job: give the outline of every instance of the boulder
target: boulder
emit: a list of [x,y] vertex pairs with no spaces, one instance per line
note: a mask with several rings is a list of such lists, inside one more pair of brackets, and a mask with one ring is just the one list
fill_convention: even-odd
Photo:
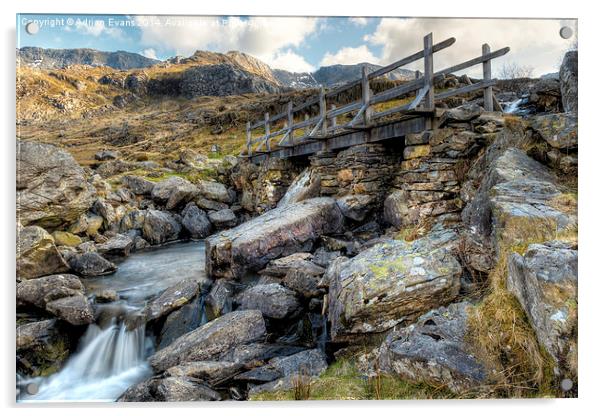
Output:
[[182,226],[187,231],[191,238],[196,239],[202,239],[210,235],[212,230],[211,223],[204,211],[200,209],[195,203],[189,203],[182,212]]
[[68,232],[62,231],[55,231],[51,234],[54,240],[56,246],[63,246],[76,247],[82,243],[82,239],[78,236],[74,234]]
[[531,87],[529,93],[529,103],[535,107],[535,111],[540,112],[557,112],[562,110],[562,106],[560,86],[559,80],[551,78],[542,78]]
[[95,160],[100,161],[114,160],[118,158],[118,153],[114,151],[107,150],[103,150],[98,152],[94,155]]
[[92,208],[94,213],[102,217],[104,222],[105,229],[109,229],[111,225],[115,223],[117,220],[115,209],[110,203],[103,199],[100,198],[95,201]]
[[156,210],[148,210],[145,215],[143,229],[142,227],[143,237],[153,245],[160,244],[178,239],[181,230],[181,226],[174,216],[168,212]]
[[559,73],[561,94],[563,107],[565,112],[578,112],[578,51],[568,51],[564,56]]
[[63,297],[53,301],[46,303],[46,310],[63,320],[75,326],[82,325],[86,325],[94,322],[94,312],[87,298],[83,295],[76,295],[74,296]]
[[466,104],[445,111],[442,115],[440,121],[440,127],[443,127],[448,124],[461,123],[467,122],[477,118],[484,112],[483,108],[475,104]]
[[309,250],[321,235],[339,232],[342,228],[343,222],[343,217],[334,199],[330,198],[316,198],[277,208],[227,231],[223,231],[206,239],[206,272],[211,277],[217,277],[240,278],[250,271],[260,270],[271,260],[298,252]]
[[199,401],[212,401],[221,400],[220,394],[213,390],[200,380],[191,377],[183,376],[176,376],[163,378],[155,377],[148,379],[128,388],[118,399],[119,402],[155,402],[153,401],[168,402]]
[[228,209],[228,204],[221,202],[210,200],[202,196],[197,196],[193,202],[200,208],[206,210],[214,211],[218,211]]
[[95,199],[95,188],[87,180],[84,170],[78,165],[70,154],[52,145],[17,140],[17,180],[16,184],[17,192],[17,217],[22,225],[37,225],[49,229],[55,228],[73,223],[90,208]]
[[398,228],[404,225],[410,211],[408,201],[407,191],[401,190],[395,190],[384,200],[384,219],[386,223]]
[[69,267],[55,246],[53,237],[40,227],[35,226],[19,227],[18,226],[17,232],[16,275],[18,280],[30,279],[45,275],[67,271]]
[[205,298],[205,305],[207,317],[210,320],[214,319],[219,316],[232,311],[232,304],[234,291],[231,284],[227,281],[223,280],[217,280],[212,286],[210,291]]
[[205,198],[209,200],[224,203],[230,203],[231,201],[230,195],[226,187],[222,184],[218,182],[203,180],[201,180],[198,185],[199,193]]
[[285,194],[278,202],[277,206],[283,206],[302,201],[306,199],[317,197],[319,196],[321,183],[320,176],[309,168],[307,168],[297,176],[289,186]]
[[105,242],[96,246],[98,252],[102,254],[114,255],[123,256],[128,256],[134,245],[134,243],[131,237],[127,235],[123,234],[116,234],[115,236],[110,238]]
[[577,376],[577,297],[578,275],[578,252],[572,244],[558,241],[549,241],[542,244],[530,244],[524,255],[512,253],[508,259],[507,289],[516,296],[531,323],[539,342],[556,361],[557,372],[566,372],[565,377]]
[[261,312],[257,310],[241,310],[232,312],[217,318],[198,328],[178,338],[167,347],[158,351],[148,359],[155,372],[160,372],[184,362],[210,360],[216,357],[237,345],[248,343],[261,339],[266,333],[266,328]]
[[144,227],[144,223],[146,215],[146,211],[137,210],[133,210],[126,213],[123,217],[120,222],[119,228],[119,232],[126,233],[132,230],[140,230]]
[[578,122],[576,113],[566,113],[562,114],[555,114],[537,115],[531,119],[531,126],[548,144],[554,148],[563,150],[576,148],[578,144]]
[[239,345],[227,351],[219,357],[220,361],[225,361],[243,364],[247,367],[251,364],[259,362],[264,362],[276,357],[285,357],[299,352],[304,350],[304,348],[299,346],[294,346],[286,344],[277,344],[261,342],[252,343]]
[[152,192],[156,184],[141,177],[132,175],[124,175],[121,180],[123,185],[127,187],[133,194],[138,195],[151,195]]
[[260,275],[264,275],[278,277],[283,277],[291,270],[302,270],[311,273],[322,274],[326,271],[321,267],[311,262],[313,255],[310,253],[302,253],[295,253],[288,256],[276,259],[271,261],[267,264],[266,268],[260,271]]
[[331,324],[331,337],[333,341],[349,339],[359,335],[383,332],[402,322],[410,321],[426,311],[449,303],[455,299],[459,292],[462,268],[451,251],[458,238],[453,230],[435,232],[412,242],[393,240],[378,244],[360,253],[353,259],[339,258],[332,263],[325,276],[329,284],[329,320]]
[[288,390],[293,388],[295,384],[295,380],[300,377],[311,378],[316,377],[325,371],[328,366],[325,353],[318,349],[313,349],[304,351],[285,357],[278,357],[271,359],[267,365],[253,369],[236,377],[238,380],[256,383],[266,383],[251,387],[249,390],[249,396],[263,392],[283,390]]
[[185,363],[168,369],[165,374],[172,377],[191,377],[196,379],[200,379],[206,382],[211,386],[218,382],[222,382],[240,372],[240,369],[244,366],[240,363],[227,361],[197,361],[195,362]]
[[69,356],[69,351],[71,344],[65,328],[61,328],[59,323],[55,318],[41,321],[28,323],[20,325],[16,328],[16,347],[17,369],[18,373],[34,377],[41,376],[47,376],[59,370],[65,361]]
[[337,198],[337,204],[343,215],[348,218],[355,221],[363,221],[370,212],[372,207],[371,206],[374,202],[374,197],[366,194],[354,194]]
[[95,252],[87,252],[87,253],[71,255],[68,259],[69,266],[77,274],[84,277],[90,277],[111,274],[117,270],[117,266],[100,255]]
[[298,310],[300,306],[295,294],[292,290],[286,288],[277,283],[258,285],[253,286],[245,290],[237,299],[240,305],[238,309],[245,310],[260,310],[265,317],[276,319],[283,319],[289,316]]
[[159,341],[157,349],[166,347],[179,337],[197,328],[206,322],[206,318],[203,311],[204,307],[197,295],[191,301],[170,313],[167,316],[161,328],[158,341]]
[[230,209],[222,209],[224,210],[210,212],[208,216],[210,221],[216,228],[221,229],[233,227],[237,225],[237,219],[235,213]]
[[33,305],[42,309],[46,308],[46,304],[53,300],[68,296],[82,295],[85,291],[84,287],[80,280],[77,276],[69,274],[56,274],[25,281],[18,283],[16,289],[16,293],[17,305]]
[[295,269],[288,271],[282,282],[284,286],[294,291],[299,295],[307,299],[323,295],[324,292],[320,286],[322,273],[314,273],[307,271]]
[[152,200],[165,204],[166,209],[171,210],[182,204],[186,203],[193,199],[199,192],[197,187],[181,177],[174,176],[156,183],[151,193]]
[[166,315],[186,304],[198,294],[199,290],[199,285],[197,281],[190,279],[185,279],[166,289],[155,299],[148,304],[146,311],[147,320],[154,320]]
[[379,350],[376,365],[378,370],[393,374],[415,383],[424,383],[432,385],[444,385],[452,391],[458,393],[483,384],[487,381],[489,374],[484,364],[475,357],[465,339],[467,331],[467,318],[470,305],[465,302],[432,310],[421,316],[416,323],[391,332],[381,346]]

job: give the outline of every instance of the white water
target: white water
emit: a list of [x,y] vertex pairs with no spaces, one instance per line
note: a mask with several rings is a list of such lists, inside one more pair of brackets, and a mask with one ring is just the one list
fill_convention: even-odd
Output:
[[300,173],[290,185],[285,194],[277,204],[279,206],[285,206],[293,203],[298,202],[303,198],[306,188],[310,185],[311,173],[310,169],[308,167]]
[[145,360],[148,352],[152,347],[145,336],[145,330],[144,325],[129,331],[124,322],[118,324],[113,321],[107,328],[103,329],[94,324],[90,325],[80,343],[80,350],[71,357],[61,371],[45,379],[41,378],[23,380],[22,385],[37,383],[39,391],[34,395],[30,396],[25,394],[20,397],[21,401],[113,401],[121,395],[129,386],[142,380],[151,374],[150,368]]
[[512,114],[516,113],[519,110],[520,106],[526,103],[526,99],[524,98],[520,98],[507,104],[504,110],[505,113]]
[[[136,253],[121,262],[117,272],[109,276],[83,280],[88,293],[109,289],[116,290],[122,300],[106,305],[97,305],[98,322],[89,326],[79,342],[78,350],[72,354],[60,371],[46,378],[42,377],[18,380],[18,386],[22,392],[17,399],[23,402],[54,401],[115,401],[128,387],[149,377],[152,372],[146,360],[153,350],[153,341],[145,335],[145,327],[137,317],[146,300],[179,281],[188,278],[204,279],[204,244],[200,242],[173,244],[163,248]],[[188,317],[192,325],[197,327],[206,322],[201,305],[190,312],[199,315]],[[31,396],[24,393],[26,386],[31,383],[37,385],[39,391]]]

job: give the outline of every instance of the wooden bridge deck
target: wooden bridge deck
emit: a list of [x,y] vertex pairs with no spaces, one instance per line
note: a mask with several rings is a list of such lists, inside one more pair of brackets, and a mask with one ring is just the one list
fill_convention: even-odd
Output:
[[[270,157],[285,158],[310,155],[323,150],[336,150],[359,144],[376,142],[403,137],[411,133],[418,133],[435,127],[434,120],[438,115],[434,102],[453,96],[483,90],[485,111],[493,111],[495,105],[499,106],[493,96],[493,90],[496,80],[491,78],[491,61],[510,52],[508,47],[492,52],[487,44],[483,44],[481,55],[456,65],[434,72],[433,54],[455,44],[455,37],[433,45],[432,33],[424,36],[424,49],[369,74],[364,66],[361,78],[327,91],[322,87],[318,95],[295,107],[289,101],[286,111],[275,115],[265,114],[263,119],[254,123],[248,122],[246,129],[247,139],[246,152],[241,152],[240,157],[247,158],[254,163],[258,163]],[[421,59],[424,61],[424,72],[415,71],[417,78],[374,95],[369,82],[383,76],[395,69]],[[450,74],[478,65],[483,64],[483,80],[476,83],[435,94],[435,82]],[[361,99],[337,107],[332,102],[341,94],[359,86],[361,90]],[[405,103],[382,111],[375,111],[377,105],[404,97]],[[344,124],[339,124],[337,118],[349,114],[352,120]],[[272,128],[280,125],[279,129],[272,132]],[[394,120],[388,121],[389,117],[394,115]],[[260,137],[253,137],[259,131]],[[302,113],[305,119],[299,118]]]

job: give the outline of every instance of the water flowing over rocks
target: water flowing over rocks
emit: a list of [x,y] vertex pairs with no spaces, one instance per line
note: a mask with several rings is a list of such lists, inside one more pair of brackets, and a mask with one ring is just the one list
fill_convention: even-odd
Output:
[[329,318],[331,326],[330,334],[333,340],[343,340],[354,336],[383,332],[404,321],[410,320],[419,314],[451,302],[459,293],[462,268],[450,250],[457,236],[453,231],[443,231],[409,243],[404,241],[392,240],[378,244],[350,259],[340,258],[334,261],[325,275],[329,283]]
[[90,208],[95,198],[95,191],[93,186],[88,183],[84,170],[78,165],[70,154],[52,145],[23,141],[18,140],[17,145],[17,216],[22,225],[37,225],[47,228],[56,228],[65,224],[71,224]]
[[566,377],[574,377],[577,373],[577,346],[576,342],[577,320],[577,285],[578,281],[577,264],[578,252],[572,244],[558,241],[550,241],[543,244],[530,244],[524,255],[513,253],[509,259],[507,283],[509,291],[516,296],[531,322],[540,343],[555,360],[557,372],[567,372]]
[[338,232],[342,228],[343,217],[333,198],[314,198],[294,204],[276,208],[237,227],[211,236],[206,241],[206,257],[207,261],[206,270],[210,277],[240,278],[249,270],[261,270],[270,260],[311,248],[320,235]]

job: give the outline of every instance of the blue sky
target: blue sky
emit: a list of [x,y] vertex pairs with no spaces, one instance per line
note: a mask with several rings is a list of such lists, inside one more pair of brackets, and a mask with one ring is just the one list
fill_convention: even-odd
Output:
[[[493,50],[507,46],[511,46],[511,53],[494,63],[500,66],[507,62],[532,67],[534,75],[556,71],[563,54],[575,42],[578,22],[571,20],[388,18],[303,17],[181,16],[71,15],[43,15],[23,14],[17,16],[17,46],[36,46],[48,48],[90,48],[107,51],[124,50],[164,59],[177,55],[189,56],[196,50],[208,50],[222,52],[237,50],[248,53],[275,67],[299,72],[315,70],[322,65],[359,63],[365,61],[385,65],[421,49],[422,36],[433,31],[435,43],[453,35],[458,40],[454,46],[436,55],[435,67],[444,67],[480,55],[481,43],[488,42]],[[562,39],[558,33],[562,26],[570,26],[576,34],[572,39]],[[25,29],[27,22],[36,21],[40,31],[34,35],[28,34]],[[468,73],[478,74],[478,69]]]

